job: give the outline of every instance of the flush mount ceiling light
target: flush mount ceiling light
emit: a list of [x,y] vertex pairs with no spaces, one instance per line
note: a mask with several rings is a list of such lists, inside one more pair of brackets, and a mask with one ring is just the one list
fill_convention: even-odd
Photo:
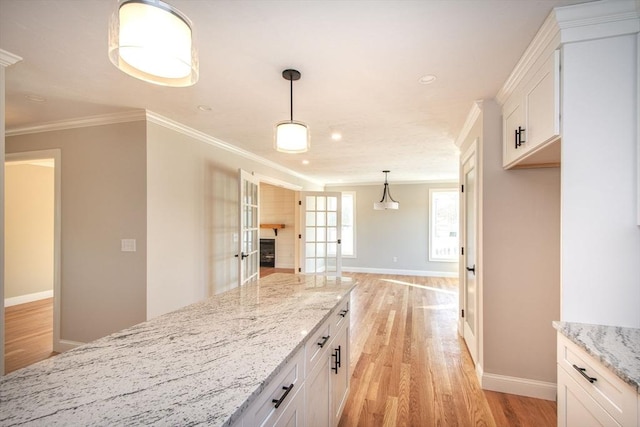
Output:
[[374,202],[374,210],[386,210],[388,209],[395,210],[399,209],[399,202],[395,201],[391,196],[389,187],[387,179],[387,174],[391,171],[384,170],[385,178],[383,194],[380,202]]
[[293,80],[300,80],[301,74],[299,71],[292,69],[287,69],[282,72],[282,77],[290,82],[290,120],[280,122],[276,124],[275,141],[275,149],[280,152],[289,153],[299,153],[306,152],[310,146],[309,129],[304,123],[298,122],[293,120]]
[[192,41],[192,25],[188,18],[170,5],[158,0],[123,0],[111,19],[109,29],[109,58],[114,65],[129,75],[148,82],[166,86],[182,87],[194,85],[198,79],[198,62],[197,53]]

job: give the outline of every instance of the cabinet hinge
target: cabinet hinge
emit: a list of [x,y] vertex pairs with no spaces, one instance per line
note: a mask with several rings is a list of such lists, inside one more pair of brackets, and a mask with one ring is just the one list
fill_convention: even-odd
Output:
[[461,247],[461,255],[464,255],[464,247]]
[[300,207],[302,205],[302,203],[300,199],[298,203]]
[[300,233],[298,236],[298,237],[300,240],[302,236],[301,235]]
[[464,309],[462,309],[461,312],[461,317],[464,318]]
[[461,192],[464,193],[464,185],[461,185]]
[[301,272],[301,268],[298,268],[298,272]]

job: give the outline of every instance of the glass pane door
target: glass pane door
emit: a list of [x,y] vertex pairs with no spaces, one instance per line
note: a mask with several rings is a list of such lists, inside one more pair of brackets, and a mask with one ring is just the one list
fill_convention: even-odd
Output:
[[301,271],[306,274],[320,274],[336,276],[341,276],[341,249],[340,245],[341,223],[341,192],[301,192],[302,219],[301,234]]
[[239,249],[239,253],[235,255],[239,261],[239,274],[240,286],[255,280],[259,277],[259,180],[248,172],[240,170],[239,210],[240,214]]

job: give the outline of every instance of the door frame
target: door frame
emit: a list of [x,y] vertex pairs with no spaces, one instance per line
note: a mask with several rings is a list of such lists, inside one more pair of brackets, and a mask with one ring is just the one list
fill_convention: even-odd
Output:
[[[473,157],[476,180],[476,185],[474,194],[475,216],[475,228],[474,232],[476,273],[475,277],[476,283],[475,314],[475,326],[474,331],[475,341],[473,348],[469,348],[472,359],[476,366],[476,370],[482,366],[482,298],[482,275],[483,271],[482,267],[480,245],[481,244],[479,227],[481,216],[481,188],[478,152],[479,138],[476,138],[460,158],[460,185],[463,185],[465,181],[464,165]],[[459,266],[459,305],[462,310],[466,305],[466,270],[467,264],[466,260],[467,254],[463,255],[461,250]],[[466,249],[466,231],[467,211],[466,206],[465,193],[460,192],[460,216],[461,246]],[[465,338],[465,318],[463,318],[460,311],[459,315],[458,328],[459,333],[463,339],[468,348],[469,344]]]
[[[60,324],[61,314],[61,302],[62,298],[61,291],[61,149],[50,149],[46,150],[10,153],[5,153],[5,165],[8,163],[37,160],[53,159],[54,163],[54,238],[53,289],[53,351],[61,353],[69,348],[61,344]],[[1,326],[4,328],[4,321]]]

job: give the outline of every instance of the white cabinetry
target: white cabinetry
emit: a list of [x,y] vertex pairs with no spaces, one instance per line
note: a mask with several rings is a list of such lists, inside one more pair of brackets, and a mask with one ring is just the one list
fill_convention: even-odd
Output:
[[234,427],[301,426],[317,426],[322,427],[337,426],[348,396],[350,376],[349,371],[349,361],[350,342],[349,327],[350,319],[349,310],[351,296],[347,295],[313,334],[310,334],[304,345],[249,406],[240,419],[233,424]]
[[[311,362],[307,367],[308,376],[306,383],[306,410],[307,426],[337,426],[339,422],[349,390],[349,352],[350,348],[349,341],[349,308],[350,300],[346,297],[321,327],[318,333],[308,341],[305,347],[307,352],[307,360]],[[324,344],[319,351],[320,344]]]
[[503,168],[525,167],[556,166],[560,163],[560,149],[559,145],[560,129],[560,60],[559,51],[555,50],[549,56],[538,61],[528,70],[520,83],[505,102],[503,106]]
[[620,426],[639,427],[639,398],[637,390],[624,382],[603,365],[561,334],[558,334],[558,427]]

